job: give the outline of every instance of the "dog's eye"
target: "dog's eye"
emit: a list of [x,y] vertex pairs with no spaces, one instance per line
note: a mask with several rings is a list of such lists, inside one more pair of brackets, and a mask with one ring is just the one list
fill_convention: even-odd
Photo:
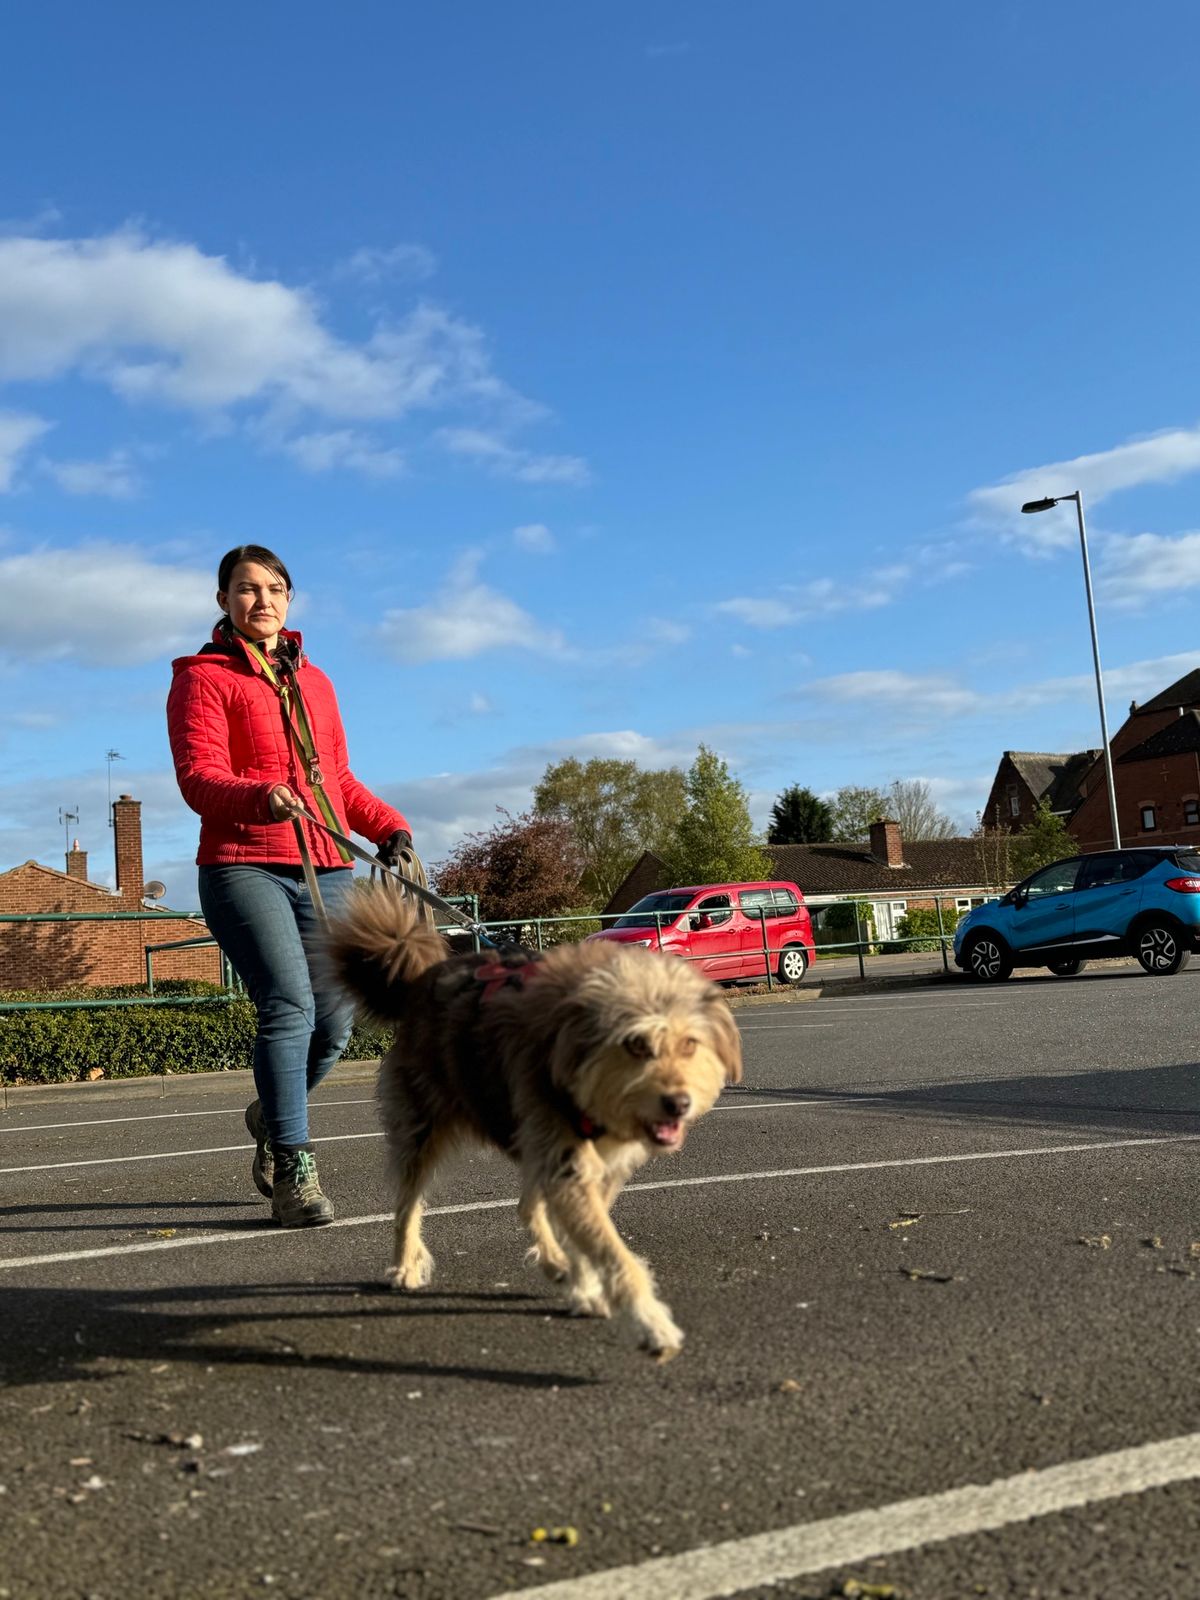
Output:
[[678,1054],[685,1057],[693,1055],[698,1047],[698,1040],[693,1037],[686,1037],[680,1043],[678,1047]]
[[653,1055],[653,1051],[650,1041],[643,1036],[633,1035],[623,1040],[623,1047],[627,1053],[635,1059],[647,1059]]

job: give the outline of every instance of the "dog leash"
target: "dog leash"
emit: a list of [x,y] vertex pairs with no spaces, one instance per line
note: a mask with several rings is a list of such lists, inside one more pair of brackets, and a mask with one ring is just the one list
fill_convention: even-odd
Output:
[[[332,837],[342,851],[366,863],[386,881],[391,878],[403,894],[411,896],[438,914],[440,918],[471,934],[490,947],[497,948],[496,943],[484,930],[483,924],[470,918],[443,899],[427,886],[423,867],[415,852],[405,848],[400,855],[409,858],[411,876],[388,866],[358,846],[352,839],[314,815],[308,807],[301,804],[302,815],[311,824]],[[314,866],[301,830],[297,824],[297,834],[300,844],[302,866],[311,897],[323,922],[327,919]]]

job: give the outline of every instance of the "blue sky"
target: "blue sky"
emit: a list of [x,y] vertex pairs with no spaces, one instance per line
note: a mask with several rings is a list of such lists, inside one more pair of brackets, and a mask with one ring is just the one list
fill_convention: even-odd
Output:
[[1187,4],[895,4],[313,5],[50,4],[7,22],[0,141],[7,152],[0,231],[0,868],[31,858],[61,866],[60,807],[74,810],[97,877],[110,876],[106,750],[117,750],[112,789],[143,799],[147,865],[183,909],[193,905],[196,820],[175,793],[162,716],[171,658],[207,638],[218,557],[252,539],[277,548],[298,581],[294,620],[338,688],[357,774],[407,812],[428,861],[528,798],[548,760],[604,753],[687,766],[701,740],[718,748],[746,784],[760,822],[781,788],[922,778],[967,831],[1003,748],[1069,750],[1097,743],[1098,723],[1073,510],[1021,519],[1022,498],[1082,488],[1087,501],[1110,720],[1200,662],[1192,614],[1200,573],[1200,409],[1195,372],[1200,15]]

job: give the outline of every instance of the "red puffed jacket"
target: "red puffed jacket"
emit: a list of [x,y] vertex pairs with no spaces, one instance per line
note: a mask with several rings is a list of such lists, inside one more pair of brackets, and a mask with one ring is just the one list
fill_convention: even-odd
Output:
[[[279,695],[239,638],[227,643],[218,625],[211,646],[173,662],[173,680],[167,703],[168,730],[178,782],[185,800],[202,818],[197,864],[297,863],[301,860],[293,824],[271,820],[269,794],[284,782],[320,815],[289,738]],[[302,655],[300,633],[284,631],[299,663],[295,673],[311,727],[326,795],[343,827],[377,844],[409,825],[402,815],[370,793],[349,769],[345,736],[331,680]],[[323,831],[303,822],[313,863],[318,867],[345,866],[334,841]]]

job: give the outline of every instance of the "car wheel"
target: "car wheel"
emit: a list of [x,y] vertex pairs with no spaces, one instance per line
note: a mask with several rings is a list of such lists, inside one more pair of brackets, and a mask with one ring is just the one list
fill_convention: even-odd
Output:
[[1081,959],[1064,960],[1048,963],[1048,969],[1055,975],[1066,977],[1077,976],[1087,963]]
[[994,982],[1006,980],[1011,975],[1013,968],[1011,957],[999,938],[989,932],[981,932],[971,937],[964,951],[965,972],[973,980],[979,982]]
[[1187,965],[1190,955],[1176,926],[1164,921],[1153,921],[1142,926],[1138,931],[1136,952],[1137,958],[1144,971],[1153,976],[1173,975]]
[[789,946],[782,951],[779,962],[778,975],[783,982],[796,986],[804,980],[808,966],[808,955],[802,946]]

